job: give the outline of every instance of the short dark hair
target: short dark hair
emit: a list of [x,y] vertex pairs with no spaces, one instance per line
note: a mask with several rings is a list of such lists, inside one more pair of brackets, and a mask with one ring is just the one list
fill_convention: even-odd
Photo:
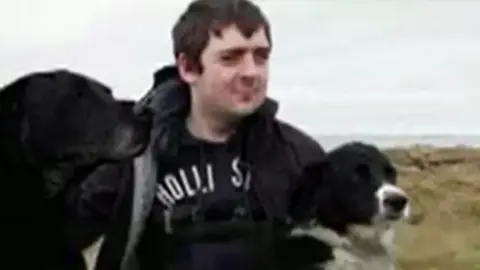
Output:
[[200,61],[200,57],[206,46],[212,33],[217,36],[221,36],[221,31],[226,27],[235,24],[246,37],[250,37],[253,33],[261,27],[264,27],[268,40],[271,46],[271,40],[270,25],[266,17],[258,6],[249,0],[194,0],[181,15],[175,24],[171,32],[175,59],[181,53],[185,54],[189,63],[200,72],[202,68]]

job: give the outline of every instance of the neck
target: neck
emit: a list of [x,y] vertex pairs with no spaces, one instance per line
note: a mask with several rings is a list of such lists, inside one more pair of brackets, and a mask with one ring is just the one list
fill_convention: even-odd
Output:
[[192,106],[189,114],[186,120],[186,124],[187,128],[192,135],[197,138],[207,141],[220,143],[225,142],[234,134],[238,126],[238,121],[230,121],[224,117],[215,117],[213,113],[208,113],[197,106]]

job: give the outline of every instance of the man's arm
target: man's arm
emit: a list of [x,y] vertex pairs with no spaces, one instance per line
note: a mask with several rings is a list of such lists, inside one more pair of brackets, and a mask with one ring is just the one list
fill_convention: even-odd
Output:
[[308,220],[315,203],[316,189],[321,180],[324,166],[324,160],[326,153],[322,146],[316,140],[306,133],[297,128],[285,123],[281,123],[283,134],[293,147],[293,150],[297,164],[301,172],[299,177],[292,188],[288,211],[291,218],[297,222],[302,222]]

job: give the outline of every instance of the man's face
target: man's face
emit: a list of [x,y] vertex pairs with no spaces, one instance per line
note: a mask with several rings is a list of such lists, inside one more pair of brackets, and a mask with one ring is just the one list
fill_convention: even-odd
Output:
[[258,28],[250,37],[245,37],[235,24],[223,29],[220,36],[211,35],[209,41],[200,58],[200,62],[203,68],[201,73],[190,72],[187,82],[191,84],[195,101],[201,102],[203,107],[212,112],[222,114],[226,117],[232,118],[244,117],[254,112],[265,101],[268,78],[268,62],[270,51],[270,45],[263,27]]

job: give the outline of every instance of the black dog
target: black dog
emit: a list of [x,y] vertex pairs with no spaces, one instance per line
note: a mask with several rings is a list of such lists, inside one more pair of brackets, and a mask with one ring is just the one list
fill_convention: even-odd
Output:
[[38,269],[84,269],[84,263],[80,253],[70,249],[63,236],[63,190],[68,186],[79,182],[97,166],[104,163],[113,162],[139,155],[145,149],[149,139],[150,129],[150,117],[148,112],[133,113],[134,102],[116,100],[107,86],[84,75],[66,70],[53,70],[31,73],[21,77],[0,89],[0,178],[3,184],[2,195],[2,215],[6,220],[6,228],[2,230],[4,243],[7,250],[3,257],[11,260],[16,269],[32,264]]
[[294,192],[291,212],[295,225],[291,232],[291,236],[282,245],[284,264],[288,269],[318,269],[389,270],[394,269],[393,249],[394,225],[409,215],[409,203],[406,193],[396,185],[397,178],[396,171],[389,159],[374,146],[358,142],[351,142],[343,145],[328,153],[323,163],[312,165],[308,171],[317,181],[307,182]]

